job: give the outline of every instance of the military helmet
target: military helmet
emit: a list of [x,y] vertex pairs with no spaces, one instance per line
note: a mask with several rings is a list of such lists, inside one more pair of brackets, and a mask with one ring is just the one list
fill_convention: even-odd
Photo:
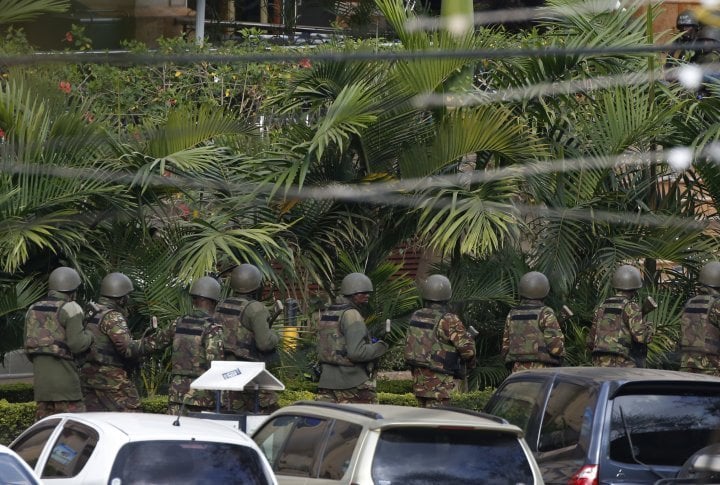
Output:
[[533,299],[540,299],[544,298],[549,294],[550,286],[548,279],[543,273],[536,271],[532,271],[524,274],[520,279],[518,287],[519,293],[521,297]]
[[715,288],[720,288],[720,262],[714,261],[706,264],[701,268],[698,279],[699,282],[704,285]]
[[189,291],[190,295],[202,297],[212,300],[217,301],[220,299],[221,287],[217,280],[211,277],[206,276],[200,278],[193,283]]
[[452,296],[451,284],[448,278],[439,274],[433,274],[426,279],[421,289],[421,295],[424,300],[435,301],[449,301]]
[[50,290],[65,292],[75,291],[81,285],[81,280],[79,275],[75,269],[67,267],[59,267],[52,271],[49,276],[48,284]]
[[373,291],[373,285],[370,279],[364,273],[350,273],[343,278],[340,290],[343,296],[350,296],[359,293],[368,293]]
[[700,26],[699,22],[693,10],[688,9],[679,13],[676,20],[676,26],[678,30],[682,30],[687,27],[692,27],[699,28]]
[[703,41],[720,42],[720,28],[706,25],[701,27],[697,34],[697,41]]
[[120,298],[131,293],[134,289],[132,282],[125,274],[118,272],[113,272],[105,276],[101,282],[100,291],[100,295],[113,298]]
[[240,293],[250,293],[259,288],[262,282],[262,274],[256,266],[246,263],[235,267],[232,271],[230,282],[232,289]]
[[641,273],[636,267],[629,265],[621,265],[615,272],[612,279],[612,287],[616,289],[627,290],[632,290],[641,288],[643,285]]

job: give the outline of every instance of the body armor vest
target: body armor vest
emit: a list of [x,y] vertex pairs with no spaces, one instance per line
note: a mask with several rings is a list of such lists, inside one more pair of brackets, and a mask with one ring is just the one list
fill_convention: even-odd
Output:
[[551,355],[547,348],[544,335],[539,326],[540,317],[545,306],[525,304],[514,307],[509,314],[509,327],[508,332],[510,340],[506,360],[512,362],[542,362],[552,364],[559,364],[559,360]]
[[253,332],[245,327],[242,323],[242,317],[246,308],[254,300],[249,300],[242,298],[228,298],[216,307],[215,318],[223,327],[223,332],[224,348],[225,354],[229,354],[243,361],[260,361],[261,357],[256,345]]
[[429,368],[434,371],[446,374],[457,374],[460,368],[460,356],[453,345],[442,340],[439,335],[439,324],[446,313],[435,309],[426,308],[416,311],[412,316],[407,330],[404,354],[405,360],[412,366]]
[[25,343],[24,347],[28,355],[45,354],[68,360],[73,360],[73,356],[66,342],[66,332],[59,320],[59,313],[66,301],[54,298],[49,298],[34,304],[30,307],[26,316]]
[[318,342],[317,349],[319,362],[324,363],[343,366],[354,366],[355,364],[347,358],[347,345],[345,337],[340,328],[340,323],[343,313],[351,308],[349,304],[331,305],[327,311],[323,313],[318,324]]
[[89,318],[86,322],[86,327],[93,336],[93,343],[90,348],[85,359],[86,362],[118,367],[124,367],[123,362],[120,356],[109,337],[100,329],[100,325],[104,317],[112,311],[118,311],[104,306],[100,306],[100,311]]
[[695,352],[713,354],[720,354],[720,330],[709,321],[708,315],[716,298],[710,295],[699,295],[689,299],[683,310],[681,321],[682,334],[681,343],[681,350],[691,352]]
[[595,323],[596,327],[595,338],[593,348],[593,353],[603,353],[618,354],[629,358],[629,351],[632,339],[628,328],[623,319],[623,311],[629,301],[626,297],[615,296],[605,300],[598,315],[598,319]]
[[209,367],[202,345],[203,336],[206,332],[207,327],[212,321],[212,317],[201,317],[185,316],[177,322],[173,341],[172,360],[172,374],[196,378],[205,372]]

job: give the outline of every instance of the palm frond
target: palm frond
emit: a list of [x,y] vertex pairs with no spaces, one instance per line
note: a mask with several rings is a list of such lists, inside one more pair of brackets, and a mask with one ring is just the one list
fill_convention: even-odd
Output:
[[67,11],[70,6],[70,0],[0,0],[0,24],[5,24],[32,20],[45,13],[62,13]]

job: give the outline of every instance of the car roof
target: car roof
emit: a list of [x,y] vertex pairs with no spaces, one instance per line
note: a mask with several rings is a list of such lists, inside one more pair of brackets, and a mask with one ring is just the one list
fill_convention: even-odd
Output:
[[106,412],[89,412],[85,413],[63,413],[50,416],[41,421],[60,418],[70,418],[75,421],[87,424],[105,432],[130,441],[161,440],[191,440],[234,443],[244,445],[254,446],[254,442],[245,434],[222,424],[207,419],[188,417],[180,417],[168,415],[144,413]]
[[611,367],[553,367],[549,368],[534,369],[515,372],[508,379],[522,378],[535,375],[548,377],[553,376],[562,376],[573,377],[599,383],[606,382],[634,382],[639,381],[694,382],[701,381],[720,384],[720,377],[711,376],[700,374],[658,369]]
[[340,404],[317,401],[300,401],[282,408],[271,415],[303,414],[336,419],[345,419],[374,429],[401,426],[441,426],[456,427],[463,426],[510,432],[522,437],[523,433],[520,428],[510,424],[504,419],[487,414],[459,408],[424,408],[408,406],[372,404]]

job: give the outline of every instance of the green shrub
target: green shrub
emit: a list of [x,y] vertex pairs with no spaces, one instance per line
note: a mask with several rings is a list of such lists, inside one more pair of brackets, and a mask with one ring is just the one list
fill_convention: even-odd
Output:
[[7,445],[19,435],[23,431],[35,422],[36,405],[34,402],[16,403],[10,403],[3,398],[0,402],[0,444]]
[[413,384],[412,380],[408,379],[399,380],[377,379],[377,391],[382,392],[395,394],[399,394],[412,393]]
[[10,384],[6,384],[0,385],[0,399],[4,399],[11,403],[21,403],[32,402],[34,399],[32,384],[26,383],[12,383]]
[[304,390],[286,390],[279,393],[278,402],[281,407],[289,405],[297,401],[306,400],[314,400],[316,395],[311,392]]
[[450,405],[453,406],[477,411],[481,411],[489,399],[494,389],[490,388],[486,388],[485,390],[479,391],[473,391],[465,393],[452,393],[451,398]]
[[166,414],[168,409],[168,396],[158,395],[141,399],[141,410],[146,413],[162,414]]
[[398,394],[389,393],[385,392],[378,392],[378,404],[384,404],[406,406],[417,406],[418,403],[415,397],[412,393]]

